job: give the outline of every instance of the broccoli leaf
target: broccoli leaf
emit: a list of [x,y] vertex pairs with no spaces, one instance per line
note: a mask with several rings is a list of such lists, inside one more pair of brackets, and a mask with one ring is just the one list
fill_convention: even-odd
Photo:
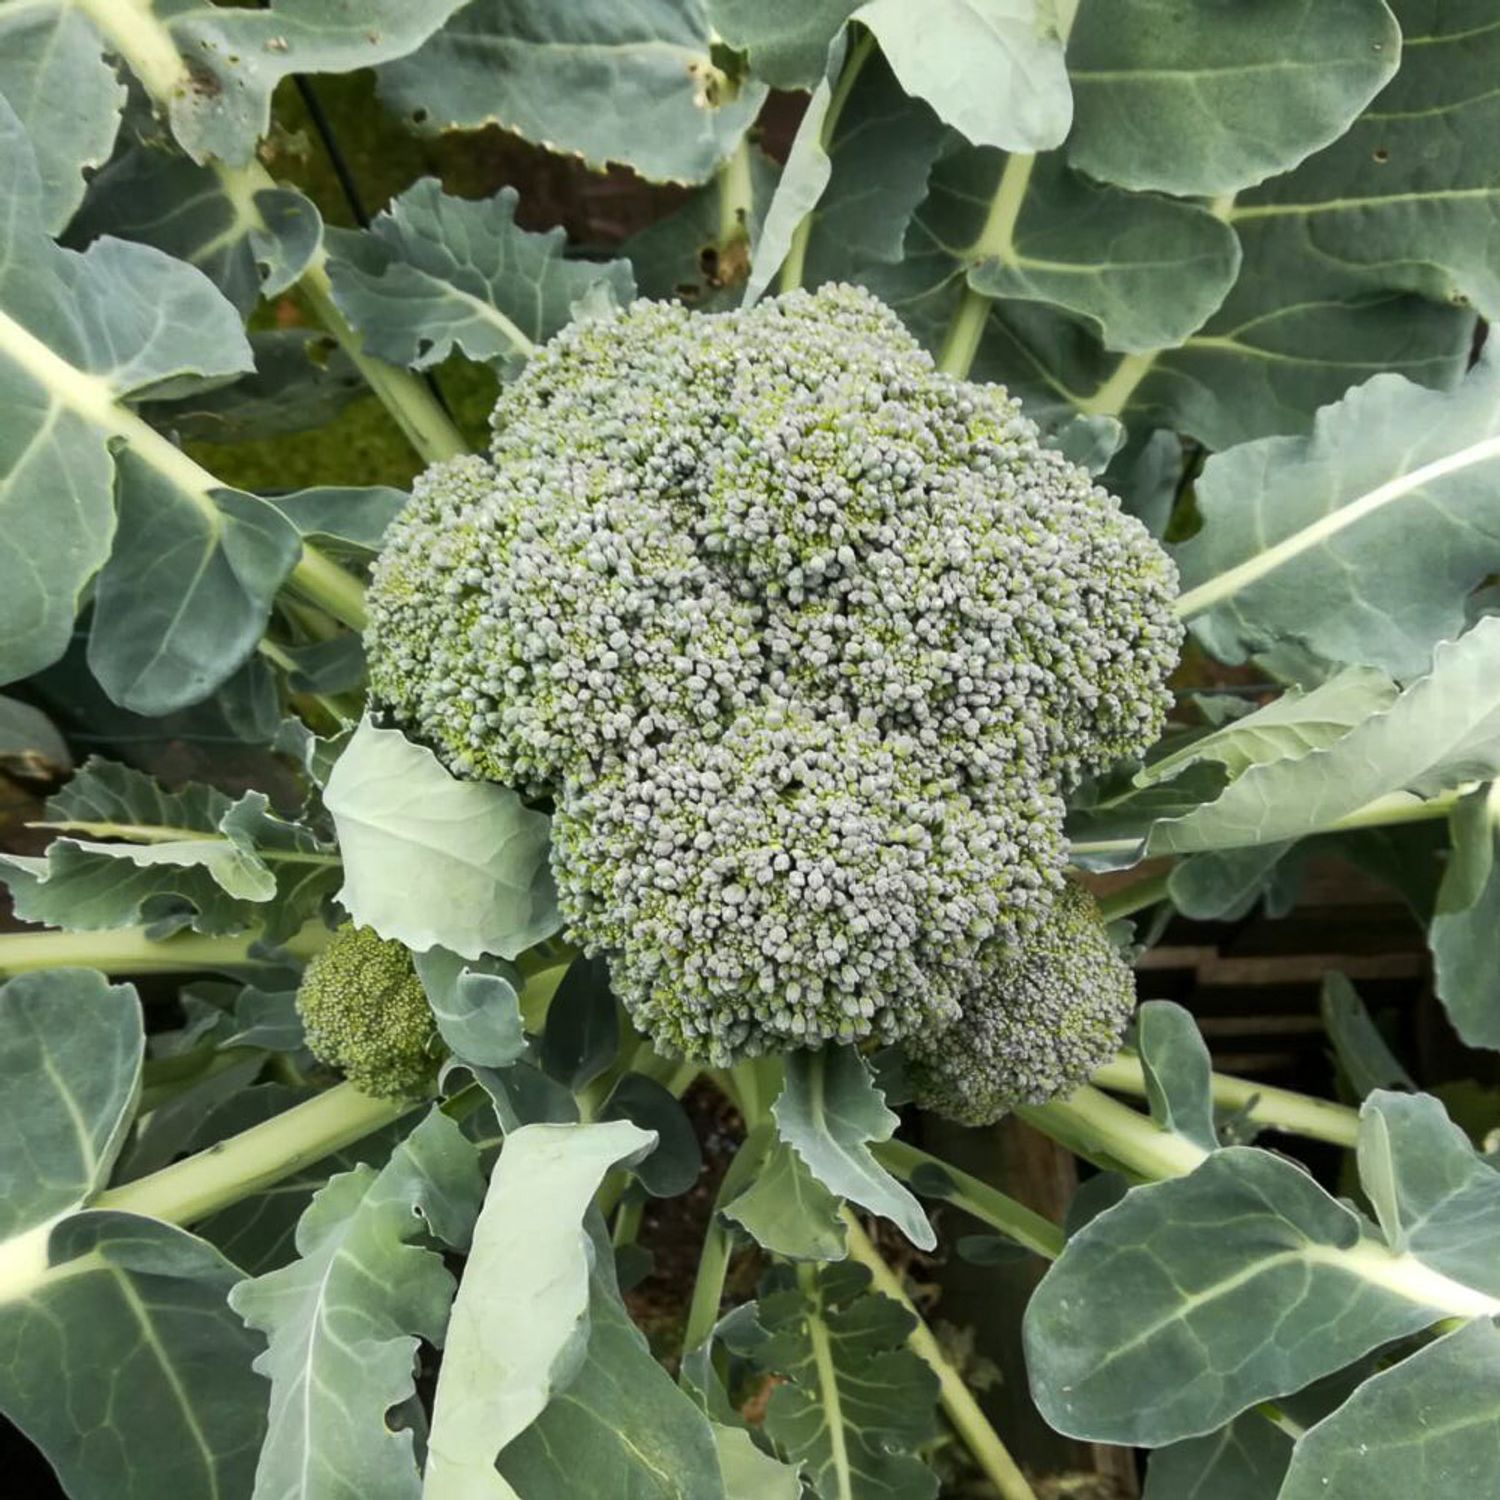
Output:
[[815,1177],[835,1193],[893,1221],[914,1245],[926,1250],[935,1247],[936,1238],[917,1200],[875,1160],[868,1146],[890,1139],[899,1121],[886,1107],[866,1062],[854,1047],[830,1046],[816,1052],[802,1050],[787,1054],[785,1087],[773,1107],[780,1138],[795,1150]]
[[495,124],[556,151],[578,155],[594,167],[620,162],[649,179],[690,183],[704,181],[735,146],[756,115],[767,92],[762,84],[746,81],[736,86],[719,71],[711,57],[711,31],[702,0],[639,0],[628,8],[597,0],[558,6],[545,0],[472,0],[415,54],[380,71],[383,98],[420,128],[433,132]]
[[1339,137],[1395,72],[1401,52],[1401,33],[1383,0],[1328,5],[1320,0],[1266,0],[1213,12],[1163,5],[1160,0],[1082,0],[1069,37],[1067,61],[1076,114],[1066,151],[1073,164],[1096,180],[1183,196],[1208,196],[1241,190],[1290,168]]
[[1174,1132],[1207,1151],[1217,1150],[1219,1143],[1215,1127],[1211,1091],[1211,1063],[1207,1049],[1191,1013],[1168,1001],[1148,1001],[1139,1008],[1135,1024],[1135,1044],[1140,1056],[1152,1117],[1162,1129]]
[[724,1342],[759,1368],[785,1378],[772,1390],[763,1426],[787,1461],[800,1466],[806,1481],[820,1500],[856,1495],[874,1500],[929,1500],[937,1494],[937,1478],[913,1452],[936,1436],[937,1377],[904,1343],[915,1321],[897,1302],[869,1290],[869,1272],[851,1263],[772,1274],[761,1289],[754,1321],[723,1324]]
[[782,89],[812,89],[823,72],[829,44],[861,0],[707,0],[708,16],[715,30],[731,46],[747,53],[753,73],[774,87]]
[[563,230],[533,233],[515,226],[516,191],[507,187],[487,201],[447,196],[435,178],[422,178],[376,218],[368,232],[329,231],[334,299],[373,353],[393,363],[423,369],[443,361],[458,347],[470,358],[509,372],[570,320],[574,306],[599,287],[621,305],[635,294],[629,263],[618,260],[601,263],[563,259]]
[[1437,990],[1455,1030],[1469,1046],[1500,1047],[1500,1015],[1495,1004],[1494,978],[1500,970],[1500,823],[1500,783],[1494,781],[1464,799],[1449,818],[1453,850],[1438,891],[1437,908],[1429,929],[1429,943],[1435,963]]
[[385,1414],[414,1394],[414,1359],[419,1337],[440,1346],[456,1282],[434,1250],[411,1243],[419,1234],[430,1233],[455,1250],[465,1250],[484,1191],[475,1151],[453,1120],[433,1109],[377,1171],[365,1165],[331,1179],[303,1214],[297,1229],[297,1261],[234,1287],[228,1301],[249,1326],[269,1336],[269,1346],[254,1367],[271,1381],[269,1428],[256,1477],[256,1495],[347,1493],[376,1500],[415,1500],[421,1491],[410,1430],[392,1431]]
[[335,823],[343,859],[344,882],[338,897],[355,921],[422,953],[441,945],[470,960],[487,953],[511,958],[558,929],[559,921],[547,860],[548,819],[524,806],[515,791],[485,783],[460,781],[450,775],[430,751],[407,740],[398,730],[378,729],[368,719],[362,722],[328,778],[323,800]]
[[1480,1319],[1459,1328],[1364,1382],[1344,1404],[1298,1439],[1278,1500],[1323,1500],[1329,1496],[1358,1494],[1368,1500],[1401,1500],[1416,1493],[1481,1494],[1492,1479],[1500,1436],[1500,1334],[1490,1320]]
[[515,1491],[493,1477],[496,1457],[540,1415],[556,1392],[567,1388],[581,1370],[589,1342],[590,1267],[595,1252],[582,1221],[607,1170],[637,1159],[654,1139],[624,1120],[604,1124],[525,1125],[507,1135],[474,1234],[473,1245],[448,1330],[446,1351],[434,1402],[423,1500],[454,1500],[470,1496],[510,1497]]
[[722,1213],[750,1234],[763,1249],[792,1260],[813,1261],[837,1261],[847,1254],[845,1227],[840,1214],[841,1200],[816,1177],[794,1148],[778,1137],[771,1143],[765,1159],[746,1188],[726,1204]]
[[1356,1096],[1362,1099],[1376,1089],[1404,1089],[1415,1092],[1416,1086],[1391,1052],[1354,986],[1341,972],[1330,972],[1324,977],[1320,999],[1320,1015],[1343,1072]]
[[1292,1441],[1259,1412],[1239,1417],[1217,1432],[1157,1449],[1150,1455],[1142,1500],[1278,1500],[1292,1453]]
[[460,1061],[490,1068],[505,1068],[523,1056],[527,1047],[516,988],[506,966],[487,963],[472,965],[440,946],[414,956],[414,964],[444,1041]]

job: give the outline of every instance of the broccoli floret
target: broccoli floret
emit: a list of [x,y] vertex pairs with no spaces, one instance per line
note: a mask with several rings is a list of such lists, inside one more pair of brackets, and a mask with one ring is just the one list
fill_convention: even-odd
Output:
[[970,1126],[993,1123],[1019,1104],[1040,1104],[1074,1090],[1116,1053],[1135,1004],[1134,976],[1110,939],[1093,897],[1084,889],[1069,882],[1042,921],[1013,949],[995,949],[980,984],[961,1001],[961,1018],[941,1033],[914,1033],[906,1044],[910,1077],[916,1102],[940,1114]]
[[443,1049],[430,1007],[408,951],[401,943],[380,938],[373,930],[345,923],[306,967],[296,998],[309,1049],[320,1061],[342,1072],[362,1093],[381,1098],[418,1097],[430,1090]]
[[[823,287],[718,316],[650,302],[569,326],[503,392],[494,415],[493,465],[471,458],[430,471],[388,537],[372,581],[367,644],[376,703],[435,749],[454,772],[515,786],[558,807],[555,871],[575,940],[608,953],[623,998],[657,1043],[717,1059],[831,1038],[893,1037],[944,1023],[974,979],[980,949],[1015,942],[1058,887],[1063,860],[1062,797],[1080,776],[1147,747],[1159,732],[1181,631],[1171,612],[1176,573],[1162,549],[1086,473],[1048,448],[1004,391],[946,376],[875,297],[851,287]],[[828,903],[814,906],[800,894],[816,872]]]

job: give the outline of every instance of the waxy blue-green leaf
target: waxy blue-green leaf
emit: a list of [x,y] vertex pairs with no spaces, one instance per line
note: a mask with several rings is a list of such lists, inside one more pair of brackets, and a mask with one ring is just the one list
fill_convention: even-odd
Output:
[[0,1112],[0,1239],[9,1240],[82,1203],[107,1177],[125,1137],[135,1100],[144,1046],[143,1024],[134,989],[111,985],[93,970],[58,969],[16,977],[0,987]]
[[924,99],[943,119],[973,144],[1020,152],[1041,152],[1062,143],[1072,121],[1072,102],[1063,55],[1063,43],[1050,0],[929,0],[917,8],[900,0],[867,0],[852,17],[872,32],[906,92]]
[[1481,1319],[1460,1328],[1364,1382],[1346,1402],[1299,1438],[1278,1500],[1333,1500],[1346,1494],[1366,1500],[1406,1500],[1415,1496],[1480,1496],[1493,1484],[1500,1458],[1500,1334],[1490,1320]]
[[1320,1015],[1343,1072],[1355,1094],[1361,1099],[1376,1089],[1402,1089],[1415,1092],[1416,1086],[1397,1059],[1371,1017],[1354,985],[1342,973],[1330,972],[1324,977],[1320,998]]
[[1500,864],[1500,781],[1495,781],[1464,798],[1450,816],[1452,852],[1439,889],[1428,938],[1434,961],[1437,992],[1458,1035],[1470,1046],[1500,1047]]
[[1377,1347],[1452,1313],[1465,1317],[1500,1310],[1500,1300],[1367,1238],[1361,1219],[1288,1161],[1253,1148],[1232,1147],[1210,1154],[1190,1175],[1136,1189],[1073,1236],[1027,1306],[1024,1333],[1033,1396],[1050,1425],[1065,1434],[1094,1441],[1158,1446],[1211,1432],[1260,1401],[1300,1389]]
[[724,1216],[739,1225],[765,1250],[792,1260],[823,1262],[841,1260],[847,1255],[846,1229],[840,1214],[841,1200],[816,1177],[794,1148],[778,1137],[770,1143],[766,1156],[747,1187],[728,1201],[723,1210]]
[[834,1193],[894,1222],[917,1248],[930,1249],[937,1243],[932,1228],[916,1199],[878,1163],[869,1146],[889,1139],[900,1121],[886,1106],[865,1060],[853,1046],[828,1046],[816,1052],[805,1049],[788,1054],[785,1064],[785,1084],[773,1108],[779,1137],[796,1150],[815,1177]]
[[725,1343],[760,1369],[782,1376],[765,1409],[764,1429],[786,1461],[801,1467],[805,1482],[820,1500],[931,1500],[937,1493],[937,1477],[914,1453],[935,1435],[936,1376],[904,1343],[914,1320],[897,1302],[869,1290],[869,1274],[862,1265],[848,1264],[803,1268],[770,1277],[756,1305],[755,1319],[721,1325]]
[[707,0],[708,17],[715,31],[729,46],[747,53],[751,70],[762,80],[780,89],[806,89],[814,87],[823,72],[828,46],[861,0]]
[[545,1027],[539,1050],[539,1061],[547,1073],[572,1092],[579,1091],[605,1071],[615,1060],[620,1040],[620,1011],[610,987],[608,965],[603,955],[579,956],[570,964],[548,1006]]
[[[125,397],[191,389],[194,381],[226,377],[248,368],[249,348],[234,310],[199,273],[147,247],[104,238],[80,255],[54,246],[39,229],[41,187],[34,160],[14,115],[0,99],[0,155],[7,167],[0,194],[0,510],[5,544],[0,550],[0,674],[11,680],[55,661],[67,645],[80,593],[100,565],[91,660],[96,676],[118,703],[144,713],[162,713],[201,699],[246,660],[263,631],[272,597],[299,555],[296,536],[264,502],[223,488],[127,408]],[[125,521],[116,540],[116,502]]]
[[338,760],[324,790],[324,802],[334,821],[343,858],[344,883],[337,897],[355,921],[422,953],[438,945],[471,960],[488,953],[510,959],[558,929],[559,919],[547,859],[549,825],[546,816],[525,807],[514,790],[484,783],[460,781],[450,775],[427,749],[365,719]]
[[1494,1297],[1500,1297],[1500,1267],[1493,1252],[1500,1229],[1500,1173],[1476,1153],[1466,1134],[1449,1120],[1440,1102],[1431,1096],[1378,1090],[1371,1093],[1361,1109],[1358,1157],[1361,1181],[1393,1250],[1412,1254],[1439,1273]]
[[584,1216],[606,1172],[639,1157],[652,1143],[652,1137],[623,1120],[604,1124],[526,1125],[508,1134],[490,1183],[448,1329],[446,1351],[436,1391],[423,1500],[510,1500],[515,1492],[495,1470],[496,1457],[542,1413],[549,1401],[578,1375],[587,1354],[590,1267],[595,1251],[584,1226]]
[[517,228],[514,217],[519,195],[509,186],[490,199],[474,200],[445,195],[437,179],[427,177],[410,187],[364,231],[329,231],[334,298],[370,352],[392,363],[425,370],[460,349],[470,358],[510,371],[570,320],[573,306],[601,285],[615,302],[623,305],[635,294],[629,263],[618,260],[601,263],[564,259],[562,229],[536,233]]
[[1167,892],[1173,907],[1182,915],[1198,921],[1239,920],[1271,891],[1284,867],[1282,862],[1297,841],[1288,841],[1188,855],[1174,864],[1168,875]]
[[1292,1452],[1292,1440],[1261,1413],[1255,1412],[1239,1417],[1215,1433],[1158,1448],[1149,1457],[1142,1500],[1277,1500]]
[[241,1273],[206,1242],[166,1223],[125,1213],[88,1211],[68,1216],[51,1234],[48,1250],[55,1270],[34,1276],[19,1296],[10,1276],[0,1291],[0,1409],[43,1451],[71,1500],[160,1500],[164,1496],[248,1496],[266,1426],[264,1386],[250,1366],[262,1343],[231,1313],[225,1297]]
[[299,279],[322,245],[323,225],[315,206],[301,193],[288,187],[264,188],[240,195],[230,191],[231,180],[171,150],[155,144],[134,143],[124,147],[89,183],[82,205],[68,227],[69,243],[82,246],[104,234],[149,245],[184,261],[204,273],[242,314],[247,314],[262,295],[275,296]]
[[1401,49],[1400,30],[1383,0],[1271,0],[1211,9],[1175,0],[1082,0],[1069,34],[1067,59],[1076,115],[1066,150],[1071,161],[1091,177],[1132,189],[1152,189],[1182,196],[1206,196],[1235,192],[1289,169],[1338,138],[1396,71]]
[[473,965],[439,946],[414,956],[415,966],[445,1043],[460,1061],[495,1068],[504,1068],[524,1055],[527,1047],[516,987],[501,966],[492,963]]
[[657,1143],[633,1170],[643,1188],[653,1197],[672,1197],[687,1192],[697,1182],[703,1167],[703,1153],[692,1121],[674,1094],[656,1079],[637,1072],[626,1072],[616,1083],[597,1113],[600,1120],[626,1119],[657,1137]]
[[595,1215],[587,1315],[587,1357],[575,1377],[553,1397],[535,1421],[501,1451],[498,1468],[519,1496],[627,1494],[633,1500],[726,1500],[713,1431],[704,1413],[658,1362],[621,1302],[611,1249]]
[[1149,1001],[1140,1006],[1135,1017],[1135,1045],[1141,1062],[1152,1119],[1163,1129],[1178,1134],[1203,1150],[1214,1151],[1219,1143],[1215,1127],[1211,1089],[1211,1060],[1191,1013],[1168,1001]]
[[1228,786],[1220,797],[1184,815],[1159,822],[1149,831],[1149,852],[1183,852],[1271,843],[1329,828],[1380,799],[1410,793],[1422,798],[1500,773],[1500,618],[1488,616],[1456,641],[1437,646],[1431,672],[1408,687],[1385,712],[1375,714],[1332,745],[1297,758],[1252,766]]
[[411,1241],[429,1233],[456,1250],[465,1250],[484,1191],[476,1152],[455,1122],[434,1109],[396,1149],[382,1170],[362,1166],[332,1179],[302,1215],[295,1240],[299,1257],[293,1264],[237,1285],[228,1297],[233,1310],[270,1340],[254,1367],[271,1381],[269,1428],[256,1474],[255,1495],[261,1500],[418,1500],[420,1485],[410,1430],[392,1431],[385,1415],[414,1394],[414,1358],[420,1338],[441,1347],[455,1284],[438,1253]]
[[36,149],[41,183],[41,227],[50,234],[60,234],[85,194],[84,172],[101,166],[111,156],[126,95],[113,69],[105,59],[100,37],[82,13],[69,5],[24,4],[0,7],[0,93],[24,126]]
[[703,0],[638,0],[628,8],[597,0],[560,6],[541,0],[472,0],[412,56],[381,70],[381,93],[388,103],[423,130],[471,129],[492,124],[597,167],[621,162],[648,179],[693,183],[705,180],[733,149],[756,115],[766,93],[764,85],[747,80],[737,90],[711,59],[711,31]]
[[1463,630],[1465,597],[1500,564],[1500,360],[1487,354],[1453,392],[1428,391],[1398,376],[1378,376],[1320,413],[1309,437],[1266,438],[1211,457],[1195,487],[1203,530],[1176,550],[1184,590],[1181,605],[1203,645],[1222,660],[1239,661],[1287,636],[1332,660],[1363,663],[1406,677],[1427,668],[1434,644]]

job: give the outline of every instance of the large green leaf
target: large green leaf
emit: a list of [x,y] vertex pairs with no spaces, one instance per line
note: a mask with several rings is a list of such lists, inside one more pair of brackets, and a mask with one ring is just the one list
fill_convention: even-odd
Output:
[[1487,617],[1456,641],[1437,646],[1431,672],[1410,685],[1386,711],[1375,714],[1326,749],[1250,767],[1214,801],[1152,828],[1147,846],[1151,852],[1179,852],[1270,843],[1324,829],[1382,797],[1405,792],[1426,796],[1500,773],[1500,617]]
[[1251,1413],[1238,1418],[1215,1433],[1159,1448],[1150,1455],[1142,1500],[1277,1500],[1292,1452],[1292,1441],[1261,1413]]
[[724,1327],[725,1342],[763,1370],[782,1376],[765,1410],[764,1428],[788,1462],[801,1466],[805,1481],[820,1500],[929,1500],[937,1494],[937,1478],[913,1452],[934,1437],[937,1378],[904,1344],[914,1320],[897,1302],[869,1290],[869,1272],[857,1264],[846,1264],[775,1274],[762,1290],[754,1322]]
[[1457,1032],[1469,1046],[1500,1047],[1500,850],[1500,780],[1465,798],[1451,818],[1453,851],[1438,892],[1437,907],[1429,929],[1429,943],[1434,959],[1437,991]]
[[389,103],[423,129],[434,131],[494,124],[558,151],[578,155],[593,167],[620,162],[650,179],[693,182],[705,180],[732,150],[754,118],[766,93],[763,85],[747,82],[736,91],[710,58],[711,32],[703,0],[638,0],[628,8],[596,0],[560,6],[545,0],[470,0],[441,31],[411,56],[381,70],[381,91]]
[[1027,1306],[1024,1333],[1033,1396],[1050,1424],[1063,1433],[1096,1441],[1157,1446],[1210,1432],[1260,1401],[1300,1389],[1388,1341],[1415,1331],[1448,1312],[1500,1311],[1499,1300],[1367,1237],[1361,1219],[1290,1162],[1262,1151],[1237,1146],[1212,1153],[1187,1177],[1135,1189],[1073,1236]]
[[1434,643],[1458,634],[1465,624],[1464,598],[1500,565],[1500,362],[1488,354],[1453,392],[1427,391],[1398,376],[1378,376],[1320,413],[1309,437],[1266,438],[1211,457],[1195,487],[1204,528],[1177,550],[1186,611],[1200,640],[1220,659],[1237,662],[1283,638],[1294,638],[1332,661],[1367,663],[1403,677],[1427,668]]
[[9,1240],[82,1203],[106,1179],[123,1142],[135,1101],[144,1043],[140,1008],[132,987],[109,985],[101,974],[86,970],[58,969],[16,977],[0,988],[0,1150],[0,1238]]
[[804,1049],[786,1055],[784,1089],[773,1106],[779,1137],[796,1151],[815,1177],[835,1194],[893,1220],[913,1244],[930,1250],[937,1244],[932,1228],[916,1199],[874,1159],[869,1145],[889,1140],[899,1121],[887,1107],[865,1060],[854,1047],[828,1046],[816,1052]]
[[156,1500],[173,1495],[235,1500],[249,1494],[265,1426],[264,1386],[250,1366],[261,1344],[231,1313],[225,1297],[241,1273],[208,1244],[169,1224],[124,1213],[86,1211],[67,1218],[52,1232],[48,1249],[56,1270],[33,1279],[23,1296],[0,1284],[0,1408],[48,1457],[71,1500]]
[[725,1500],[713,1431],[704,1413],[664,1370],[621,1303],[610,1244],[597,1231],[592,1239],[592,1265],[589,1279],[587,1356],[577,1375],[553,1397],[535,1421],[500,1452],[499,1470],[519,1496],[628,1495],[631,1500]]
[[1475,1152],[1466,1134],[1449,1120],[1441,1103],[1430,1095],[1375,1090],[1361,1108],[1358,1157],[1361,1182],[1393,1251],[1412,1254],[1441,1274],[1493,1296],[1500,1296],[1500,1267],[1493,1252],[1500,1229],[1500,1174]]
[[[273,510],[251,496],[225,490],[122,404],[132,394],[191,388],[183,378],[220,378],[248,368],[249,348],[235,311],[199,273],[154,250],[105,238],[81,255],[55,247],[40,231],[41,185],[29,147],[12,112],[0,99],[0,155],[7,167],[0,194],[0,512],[5,537],[0,553],[0,674],[10,680],[55,661],[67,645],[79,594],[101,564],[90,663],[106,690],[124,706],[155,714],[201,699],[246,659],[262,633],[272,597],[296,561],[300,543]],[[124,521],[115,550],[115,492]]]
[[238,1284],[228,1298],[235,1312],[270,1339],[255,1368],[271,1380],[269,1428],[256,1475],[255,1495],[265,1500],[336,1500],[417,1500],[421,1489],[409,1430],[392,1431],[386,1413],[412,1396],[414,1360],[419,1338],[441,1346],[455,1283],[436,1251],[411,1242],[426,1232],[456,1250],[465,1250],[484,1190],[476,1153],[458,1125],[434,1109],[399,1146],[379,1173],[366,1166],[333,1178],[304,1212],[297,1230],[298,1259],[286,1267]]
[[1077,116],[1066,148],[1071,161],[1090,176],[1119,186],[1193,196],[1235,192],[1292,167],[1338,138],[1398,67],[1401,33],[1383,0],[1264,0],[1212,8],[1185,0],[1082,0],[1069,37],[1067,59]]
[[446,1350],[434,1404],[423,1500],[498,1500],[515,1494],[495,1470],[495,1458],[539,1416],[558,1390],[565,1390],[581,1370],[589,1342],[589,1275],[594,1248],[583,1226],[585,1213],[606,1172],[641,1155],[653,1139],[624,1120],[605,1124],[525,1125],[508,1134],[492,1177],[449,1326]]
[[84,171],[101,166],[111,155],[126,94],[105,58],[99,36],[81,13],[70,7],[29,4],[0,8],[0,91],[36,145],[41,183],[40,226],[53,235],[61,232],[85,193]]
[[941,117],[974,144],[1021,152],[1041,151],[1061,144],[1072,121],[1072,101],[1063,56],[1063,44],[1049,0],[930,0],[918,7],[901,0],[867,0],[852,17],[872,32],[905,91],[924,99]]
[[600,286],[621,305],[635,294],[629,264],[624,261],[594,262],[564,259],[562,229],[537,234],[517,228],[514,217],[519,195],[509,186],[485,201],[445,195],[437,178],[421,178],[376,218],[368,232],[331,231],[333,296],[370,351],[392,363],[422,369],[442,362],[458,347],[472,359],[510,370],[571,319],[573,306]]
[[1406,1500],[1415,1496],[1480,1496],[1492,1487],[1500,1458],[1500,1334],[1489,1320],[1480,1319],[1449,1334],[1387,1370],[1372,1376],[1339,1408],[1299,1438],[1279,1500],[1332,1500],[1346,1495],[1368,1500]]
[[512,958],[557,929],[559,921],[547,860],[548,819],[526,807],[514,791],[485,783],[460,781],[450,775],[429,750],[365,720],[336,764],[324,790],[324,802],[335,822],[343,858],[344,882],[338,898],[356,921],[421,953],[437,945],[474,960],[487,953]]

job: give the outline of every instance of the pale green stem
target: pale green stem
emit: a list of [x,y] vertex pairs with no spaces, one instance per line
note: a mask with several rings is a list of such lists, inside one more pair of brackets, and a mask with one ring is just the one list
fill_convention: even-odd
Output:
[[1106,923],[1122,919],[1154,906],[1167,899],[1170,871],[1163,871],[1132,884],[1109,892],[1099,897],[1098,904],[1101,918]]
[[1199,1166],[1209,1153],[1180,1136],[1162,1129],[1150,1119],[1085,1084],[1072,1094],[1039,1106],[1022,1106],[1015,1113],[1032,1126],[1091,1159],[1107,1163],[1134,1176],[1155,1180],[1185,1175]]
[[[96,932],[35,931],[0,934],[0,976],[67,967],[93,968],[117,976],[204,969],[231,968],[264,962],[251,957],[248,949],[262,936],[256,931],[230,936],[213,936],[183,932],[161,940],[151,939],[143,926]],[[294,959],[308,959],[325,945],[330,935],[322,923],[309,923],[282,946]]]
[[[430,463],[465,453],[466,444],[429,389],[413,375],[369,356],[333,301],[324,252],[320,247],[297,284],[324,325],[339,342],[417,452]],[[74,5],[92,21],[109,45],[126,63],[163,114],[169,114],[174,100],[193,85],[172,37],[147,0],[74,0]],[[211,164],[242,223],[263,226],[255,195],[275,188],[275,181],[257,159],[238,166],[216,161]],[[319,574],[316,565],[299,566],[292,579],[293,586],[357,629],[361,624],[345,615],[322,590],[344,588]]]
[[735,149],[719,170],[717,176],[720,216],[718,243],[722,249],[748,237],[750,217],[754,206],[753,182],[750,165],[750,147],[748,134],[741,138]]
[[[1337,1103],[1215,1072],[1211,1077],[1211,1092],[1214,1105],[1226,1110],[1243,1111],[1251,1121],[1266,1128],[1351,1148],[1358,1142],[1359,1117],[1356,1111]],[[1138,1055],[1124,1052],[1095,1072],[1091,1082],[1098,1087],[1145,1097],[1147,1092],[1144,1071]]]
[[951,1203],[1020,1245],[1048,1259],[1055,1259],[1062,1251],[1065,1236],[1056,1225],[983,1181],[908,1143],[894,1139],[871,1147],[876,1159],[902,1181],[910,1182],[920,1167],[927,1167],[941,1171],[952,1185],[940,1201]]
[[[290,654],[270,639],[263,637],[257,648],[261,654],[290,677],[298,671],[297,663]],[[312,693],[305,695],[318,705],[336,728],[357,717],[357,713],[346,712],[336,698],[320,693]]]
[[963,1378],[942,1352],[941,1347],[905,1291],[899,1277],[889,1267],[866,1236],[854,1215],[846,1207],[842,1212],[848,1236],[850,1257],[870,1270],[877,1291],[900,1303],[916,1321],[907,1341],[912,1350],[938,1377],[941,1405],[950,1422],[1002,1500],[1036,1500],[1036,1494],[977,1403]]
[[611,1242],[614,1247],[621,1247],[636,1242],[644,1210],[644,1198],[637,1196],[625,1200],[619,1205],[612,1231]]
[[[875,47],[874,33],[865,31],[846,59],[830,101],[820,132],[820,144],[825,153],[829,150],[840,118],[860,72]],[[778,285],[782,293],[801,286],[813,217],[811,211],[797,225],[780,271]]]
[[812,1351],[819,1391],[822,1418],[831,1449],[831,1468],[837,1482],[836,1500],[855,1500],[842,1411],[842,1395],[817,1281],[817,1267],[810,1263],[799,1263],[796,1268],[797,1283],[802,1294],[815,1308],[805,1319],[805,1328]]
[[180,1224],[192,1223],[278,1182],[304,1166],[309,1165],[391,1123],[415,1107],[418,1101],[371,1098],[345,1082],[218,1144],[135,1181],[99,1194],[89,1207],[138,1214]]

